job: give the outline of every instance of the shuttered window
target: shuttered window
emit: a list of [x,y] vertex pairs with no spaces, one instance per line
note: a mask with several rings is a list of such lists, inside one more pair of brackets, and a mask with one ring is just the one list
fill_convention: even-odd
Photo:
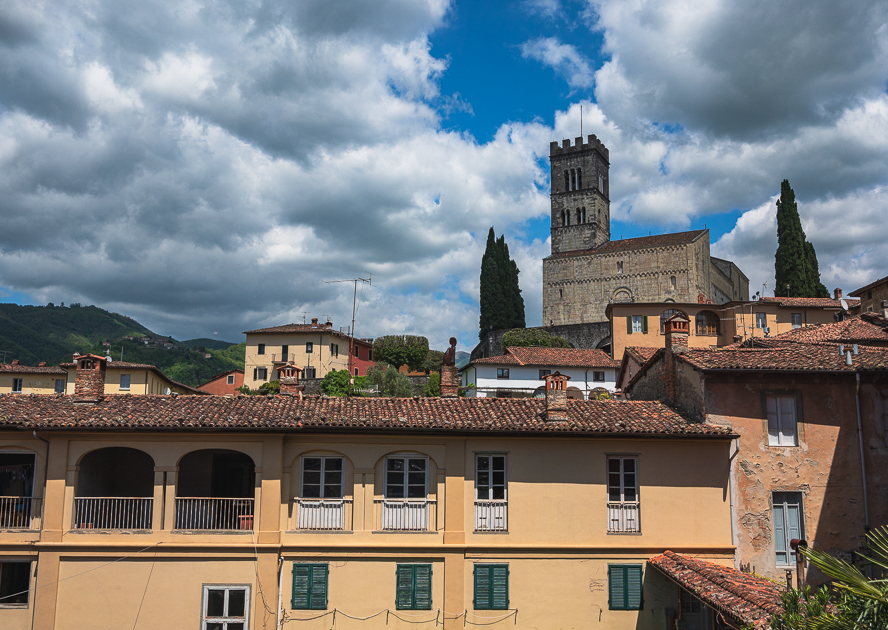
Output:
[[609,595],[609,609],[614,610],[638,610],[642,608],[642,565],[608,565]]
[[293,563],[293,577],[292,610],[327,610],[328,574],[328,564],[317,564]]
[[474,564],[474,610],[504,610],[509,608],[509,598],[508,594],[509,576],[508,564]]
[[397,582],[396,609],[430,610],[432,606],[432,564],[398,564],[397,569]]
[[791,539],[802,539],[802,520],[801,516],[802,498],[801,493],[773,493],[773,514],[776,561],[777,565],[794,565],[796,561],[796,552],[791,549],[790,544]]
[[797,434],[796,427],[795,396],[766,396],[766,403],[768,422],[769,446],[797,446],[796,438]]

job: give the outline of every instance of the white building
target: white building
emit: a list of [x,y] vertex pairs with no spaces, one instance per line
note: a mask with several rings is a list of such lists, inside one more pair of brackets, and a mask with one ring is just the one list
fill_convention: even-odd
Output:
[[620,362],[614,360],[602,350],[587,349],[527,347],[507,347],[505,355],[474,360],[461,369],[460,375],[462,387],[475,386],[467,391],[466,395],[472,397],[545,397],[545,375],[557,371],[570,377],[568,388],[568,397],[574,399],[588,399],[591,391],[594,395],[606,390],[610,395],[615,391]]

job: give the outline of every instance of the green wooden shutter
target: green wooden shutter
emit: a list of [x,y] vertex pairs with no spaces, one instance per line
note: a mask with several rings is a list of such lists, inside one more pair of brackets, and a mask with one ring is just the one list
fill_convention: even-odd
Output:
[[633,330],[632,321],[632,316],[627,316],[626,321],[627,319],[627,334],[632,334]]
[[624,566],[609,565],[608,569],[609,587],[609,608],[613,610],[626,610],[626,600],[625,577],[626,570]]
[[311,569],[310,565],[293,563],[293,574],[292,609],[296,610],[309,608],[309,589]]
[[432,565],[414,565],[414,608],[421,610],[430,610],[432,606]]
[[644,317],[643,315],[642,326],[642,330],[643,334],[647,334],[648,332],[648,317],[646,314]]
[[488,610],[490,606],[490,566],[475,564],[474,567],[474,608],[477,610]]
[[309,605],[311,609],[327,610],[328,572],[328,564],[311,565],[310,600]]
[[399,564],[397,567],[397,582],[396,605],[396,609],[410,609],[413,607],[414,577],[414,565],[404,564]]
[[495,565],[490,567],[491,581],[491,585],[490,589],[491,593],[490,601],[492,609],[504,610],[509,608],[508,586],[509,576],[508,565]]
[[626,609],[635,610],[641,609],[642,605],[642,568],[640,565],[626,567]]

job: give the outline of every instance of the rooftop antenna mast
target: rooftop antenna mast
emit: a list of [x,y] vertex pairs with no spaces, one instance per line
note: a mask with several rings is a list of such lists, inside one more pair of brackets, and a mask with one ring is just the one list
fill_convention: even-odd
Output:
[[348,395],[351,394],[352,383],[353,379],[352,364],[354,353],[355,325],[355,320],[357,297],[357,284],[360,282],[372,286],[372,273],[368,273],[369,278],[361,278],[327,281],[324,283],[340,283],[349,282],[353,283],[354,288],[353,299],[353,308],[351,324],[351,333],[349,337],[348,372],[349,376],[348,383]]
[[581,104],[580,128],[581,130],[580,136],[582,139],[583,133],[583,105]]

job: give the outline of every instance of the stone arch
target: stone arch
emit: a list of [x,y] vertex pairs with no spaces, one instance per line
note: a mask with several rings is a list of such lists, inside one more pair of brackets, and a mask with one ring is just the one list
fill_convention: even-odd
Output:
[[625,286],[620,286],[622,287],[618,287],[613,291],[611,301],[614,302],[630,302],[634,301],[633,295],[631,289]]
[[583,392],[580,388],[573,386],[569,386],[566,391],[568,400],[584,400],[585,398]]
[[138,497],[145,498],[153,496],[155,463],[153,457],[143,450],[129,447],[101,447],[85,453],[78,462],[79,468],[75,485],[75,497],[108,497],[131,498]]
[[720,332],[720,320],[718,316],[715,312],[707,310],[701,310],[695,316],[695,334],[701,336],[717,336]]
[[179,468],[176,492],[178,497],[221,498],[253,498],[255,494],[255,463],[250,455],[235,449],[215,449],[195,449],[183,455],[178,464]]

